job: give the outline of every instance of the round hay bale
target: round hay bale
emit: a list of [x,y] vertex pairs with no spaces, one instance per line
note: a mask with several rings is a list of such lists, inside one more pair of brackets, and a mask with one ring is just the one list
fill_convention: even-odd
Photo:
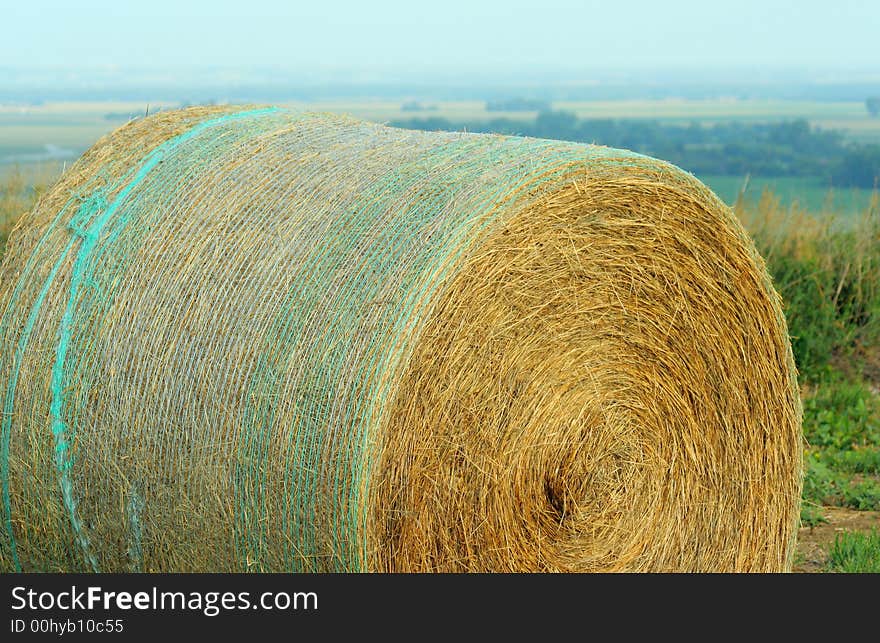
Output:
[[0,563],[4,570],[169,571],[776,571],[790,568],[801,487],[800,405],[784,317],[762,261],[730,209],[690,175],[652,158],[604,147],[503,136],[405,131],[339,117],[266,108],[217,107],[163,113],[125,125],[87,151],[14,231],[0,273],[0,393],[2,397]]

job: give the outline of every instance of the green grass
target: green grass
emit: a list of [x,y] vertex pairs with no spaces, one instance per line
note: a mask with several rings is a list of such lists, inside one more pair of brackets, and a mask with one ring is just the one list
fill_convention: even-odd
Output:
[[796,359],[804,383],[817,387],[833,386],[839,395],[849,396],[835,409],[842,410],[868,397],[858,388],[859,382],[880,382],[880,275],[880,245],[876,241],[880,232],[880,195],[873,193],[871,201],[862,214],[841,225],[840,218],[830,214],[817,219],[798,207],[784,207],[775,195],[765,192],[756,206],[746,202],[737,203],[736,210],[755,240],[783,300]]
[[875,529],[870,532],[845,532],[838,535],[830,548],[827,566],[829,571],[848,573],[880,573],[880,533]]
[[819,505],[846,507],[857,510],[880,511],[880,480],[876,476],[866,477],[850,475],[848,472],[835,469],[833,463],[828,463],[822,453],[808,452],[805,459],[806,471],[803,496],[802,521],[806,517],[805,524],[809,523],[812,514]]
[[802,502],[801,509],[800,520],[802,525],[806,527],[814,527],[828,522],[823,513],[820,505],[805,500]]
[[823,449],[830,453],[840,454],[845,453],[853,456],[848,458],[837,457],[833,461],[841,466],[845,463],[850,472],[877,473],[872,464],[878,458],[880,443],[880,404],[875,393],[863,381],[848,379],[833,379],[827,377],[804,402],[804,422],[807,428],[807,437],[812,447]]

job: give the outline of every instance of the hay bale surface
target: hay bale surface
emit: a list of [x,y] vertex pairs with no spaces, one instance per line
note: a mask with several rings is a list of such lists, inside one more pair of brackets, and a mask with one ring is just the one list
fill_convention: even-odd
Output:
[[514,137],[405,131],[333,116],[263,108],[219,107],[164,113],[131,123],[98,142],[40,201],[13,234],[0,273],[0,394],[4,403],[0,439],[0,566],[3,570],[198,571],[418,571],[781,570],[790,567],[801,486],[800,406],[785,322],[762,261],[731,211],[690,175],[657,160],[610,148]]

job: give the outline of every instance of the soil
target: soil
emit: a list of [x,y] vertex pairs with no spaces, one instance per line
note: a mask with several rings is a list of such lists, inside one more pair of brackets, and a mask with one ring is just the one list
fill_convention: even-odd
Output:
[[880,511],[864,511],[835,507],[823,507],[822,512],[828,522],[820,524],[814,527],[802,527],[799,531],[796,557],[793,571],[803,573],[816,573],[826,571],[827,553],[837,534],[846,531],[869,531],[873,528],[880,530]]

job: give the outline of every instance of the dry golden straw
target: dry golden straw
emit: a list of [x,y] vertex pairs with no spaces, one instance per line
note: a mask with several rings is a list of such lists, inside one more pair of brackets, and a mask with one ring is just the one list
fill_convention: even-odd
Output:
[[731,211],[694,178],[667,164],[617,149],[514,137],[404,131],[330,115],[293,113],[281,109],[219,107],[164,113],[130,123],[98,143],[46,194],[13,233],[0,272],[0,485],[0,568],[6,571],[776,571],[790,569],[801,488],[800,404],[784,318],[762,261]]

